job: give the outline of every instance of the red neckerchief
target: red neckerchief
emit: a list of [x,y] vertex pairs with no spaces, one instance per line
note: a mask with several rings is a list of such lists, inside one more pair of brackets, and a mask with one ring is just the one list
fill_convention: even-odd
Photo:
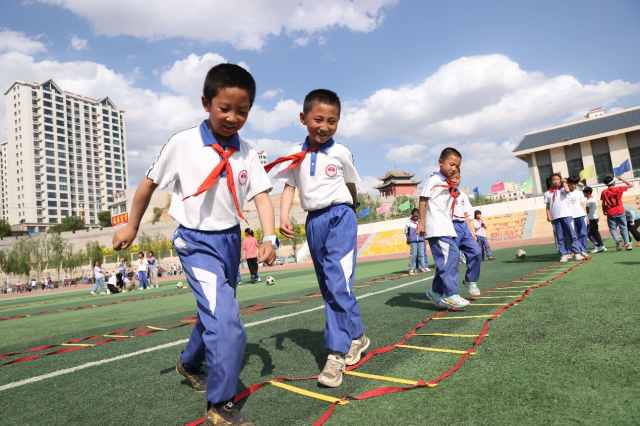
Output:
[[487,228],[486,227],[485,223],[481,220],[483,219],[474,219],[480,222],[479,223],[481,224],[481,227]]
[[592,195],[589,195],[587,198],[587,199],[594,198]]
[[228,146],[225,152],[221,145],[215,143],[210,146],[220,155],[222,159],[200,186],[195,193],[184,198],[183,201],[191,197],[195,197],[208,190],[213,186],[224,170],[226,173],[227,183],[233,198],[236,209],[238,214],[241,219],[248,223],[248,222],[243,216],[240,209],[235,188],[234,176],[233,174],[232,167],[229,161],[229,157],[235,152],[235,148]]
[[460,196],[460,192],[456,192],[452,182],[451,179],[446,178],[445,181],[448,185],[434,185],[434,187],[439,187],[448,188],[449,190],[450,196],[453,197],[453,201],[451,209],[451,213],[452,217],[455,216],[454,213],[455,206],[457,202],[457,198]]
[[554,189],[551,188],[547,191],[553,193],[552,201],[552,205],[555,201],[555,197],[558,191],[559,191],[561,187],[559,186]]
[[318,148],[309,148],[298,153],[283,157],[281,157],[270,163],[265,166],[264,168],[267,173],[269,173],[273,167],[284,162],[289,161],[293,162],[287,167],[277,172],[279,173],[285,170],[294,168],[303,161],[307,153],[307,152],[311,152],[318,151]]

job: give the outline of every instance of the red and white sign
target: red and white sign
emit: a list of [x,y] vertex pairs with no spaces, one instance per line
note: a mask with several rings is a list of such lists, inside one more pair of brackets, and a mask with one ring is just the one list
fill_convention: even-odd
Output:
[[336,165],[331,164],[326,167],[326,172],[327,176],[331,177],[335,177],[337,174],[337,170],[338,170]]
[[114,216],[112,216],[111,219],[112,226],[115,226],[124,225],[128,223],[128,213],[124,213]]
[[247,181],[247,172],[246,170],[242,170],[238,175],[238,180],[241,185],[245,185]]

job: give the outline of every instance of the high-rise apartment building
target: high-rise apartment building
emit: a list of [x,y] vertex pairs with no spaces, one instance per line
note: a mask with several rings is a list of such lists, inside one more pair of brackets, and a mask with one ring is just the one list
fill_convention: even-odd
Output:
[[57,224],[66,216],[83,216],[87,225],[98,224],[98,212],[106,209],[114,193],[128,188],[124,110],[118,108],[108,96],[97,100],[65,91],[52,80],[41,83],[32,83],[15,80],[4,93],[6,97],[7,129],[7,141],[2,145],[3,185],[3,210],[10,224],[25,223]]
[[5,161],[7,145],[7,141],[3,141],[5,142],[0,143],[0,186],[1,190],[0,207],[0,219],[8,221],[8,204],[7,206],[8,198],[8,186],[6,186],[7,174],[7,169],[5,166]]

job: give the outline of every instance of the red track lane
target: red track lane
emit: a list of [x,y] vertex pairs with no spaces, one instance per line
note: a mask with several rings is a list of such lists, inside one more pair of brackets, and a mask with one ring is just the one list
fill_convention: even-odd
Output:
[[[591,258],[589,258],[569,268],[560,274],[540,284],[534,285],[524,291],[522,296],[518,299],[508,303],[501,307],[489,318],[485,321],[482,331],[477,338],[472,348],[464,354],[456,365],[436,379],[429,382],[418,381],[416,385],[408,387],[382,387],[370,390],[358,396],[347,395],[341,399],[343,401],[347,399],[361,400],[392,393],[403,392],[417,388],[436,384],[458,370],[467,358],[478,346],[487,333],[489,322],[495,319],[505,310],[524,300],[533,289],[545,286],[550,282],[558,279],[585,262]],[[397,344],[376,349],[368,353],[358,364],[346,368],[348,372],[361,366],[374,356],[391,351],[404,343],[426,324],[433,319],[450,312],[456,311],[457,307],[448,310],[442,311],[423,321],[411,331]],[[249,387],[234,398],[234,402],[236,403],[247,397],[270,382],[263,382]],[[484,292],[480,295],[509,286],[558,264],[556,262],[511,282]],[[327,412],[315,422],[313,426],[322,426],[333,412],[338,402],[333,402]],[[300,378],[287,378],[279,377],[273,381],[294,381],[316,379],[318,375],[310,377]],[[204,416],[200,419],[186,424],[186,426],[197,426],[204,423]],[[475,300],[478,296],[469,300]]]

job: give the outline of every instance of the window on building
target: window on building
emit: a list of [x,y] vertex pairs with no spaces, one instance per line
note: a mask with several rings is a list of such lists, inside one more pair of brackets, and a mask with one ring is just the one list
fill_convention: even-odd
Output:
[[[58,223],[58,222],[57,218],[49,218],[49,223],[53,223],[54,224]],[[38,218],[38,223],[42,223],[40,218],[39,220]]]
[[636,148],[631,148],[629,149],[631,165],[634,178],[635,177],[640,177],[640,147],[634,147]]
[[47,203],[48,207],[57,207],[57,201],[48,201]]
[[48,212],[49,215],[57,215],[58,213],[56,209],[49,209]]
[[[584,170],[582,158],[576,158],[578,159],[569,160],[568,159],[567,164],[569,176],[579,176],[580,172]],[[586,180],[582,180],[584,181],[582,182],[586,184]]]
[[546,181],[549,176],[553,174],[553,170],[552,165],[544,165],[542,166],[538,166],[538,169],[540,181],[540,187],[543,192],[547,190],[547,188]]
[[610,153],[606,152],[608,153],[598,154],[593,156],[594,159],[596,175],[599,183],[603,183],[603,179],[607,176],[611,176],[613,174],[613,170],[611,160]]

